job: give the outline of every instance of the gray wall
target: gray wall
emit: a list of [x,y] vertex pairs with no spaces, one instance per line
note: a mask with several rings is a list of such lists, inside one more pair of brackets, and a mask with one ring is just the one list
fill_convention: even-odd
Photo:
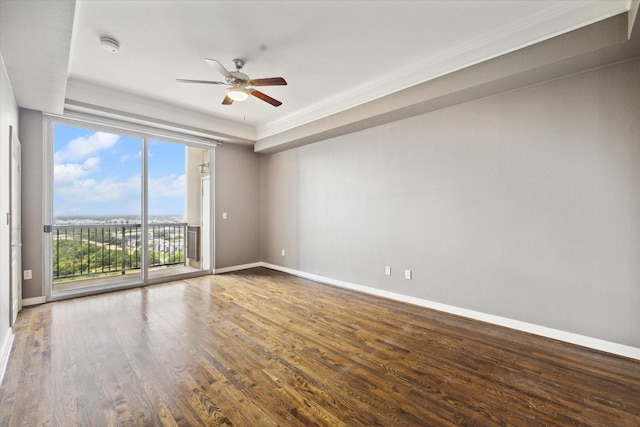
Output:
[[[260,261],[260,213],[259,156],[253,152],[253,147],[226,144],[215,148],[215,269],[254,263]],[[223,213],[227,213],[227,219],[223,219]]]
[[[261,158],[262,261],[310,273],[640,348],[640,154],[640,60],[631,61],[445,109]],[[404,280],[402,269],[413,269],[413,280]],[[392,266],[392,276],[384,275],[384,265]]]
[[44,156],[43,135],[43,123],[44,117],[41,111],[20,108],[20,131],[22,147],[22,162],[23,166],[22,181],[22,214],[23,228],[22,232],[23,248],[23,270],[32,270],[32,279],[23,281],[23,299],[44,296],[43,255],[43,202],[44,198],[43,183]]

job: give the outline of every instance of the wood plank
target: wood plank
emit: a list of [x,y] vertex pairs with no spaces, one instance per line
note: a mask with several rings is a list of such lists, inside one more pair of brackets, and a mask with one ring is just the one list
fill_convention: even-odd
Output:
[[0,425],[140,425],[191,426],[196,425],[251,426],[522,425],[640,425],[640,362],[427,309],[325,285],[262,268],[235,273],[197,278],[26,308],[19,314],[11,356],[0,392]]

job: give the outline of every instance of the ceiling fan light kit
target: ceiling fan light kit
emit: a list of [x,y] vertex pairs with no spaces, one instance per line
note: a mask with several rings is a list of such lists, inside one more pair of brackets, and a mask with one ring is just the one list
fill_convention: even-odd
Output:
[[230,105],[235,101],[245,101],[250,95],[262,100],[276,107],[281,106],[281,102],[255,89],[256,86],[265,86],[288,85],[283,77],[276,77],[257,79],[251,79],[245,74],[240,71],[246,63],[240,59],[234,59],[233,61],[237,71],[230,72],[217,60],[205,58],[205,62],[215,68],[221,74],[225,77],[225,82],[204,80],[182,79],[175,79],[179,82],[184,83],[194,83],[232,86],[226,90],[226,95],[222,102],[223,105]]
[[248,99],[250,91],[246,89],[246,88],[238,86],[236,86],[231,88],[227,89],[227,96],[233,100],[234,101],[244,101]]

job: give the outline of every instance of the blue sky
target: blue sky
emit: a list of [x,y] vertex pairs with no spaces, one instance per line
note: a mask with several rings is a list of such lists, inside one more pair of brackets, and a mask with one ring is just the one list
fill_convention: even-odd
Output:
[[[70,215],[141,215],[141,160],[142,140],[134,137],[113,134],[57,124],[54,129],[54,217]],[[184,190],[185,147],[181,145],[157,141],[149,141],[149,215],[184,215],[185,203]]]

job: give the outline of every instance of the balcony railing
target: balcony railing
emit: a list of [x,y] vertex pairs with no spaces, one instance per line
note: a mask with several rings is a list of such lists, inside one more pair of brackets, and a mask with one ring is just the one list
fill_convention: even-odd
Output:
[[98,224],[53,226],[53,271],[54,281],[83,279],[99,276],[112,275],[116,273],[126,274],[127,271],[140,269],[142,264],[142,250],[147,249],[149,268],[182,265],[186,265],[185,241],[187,223],[155,223],[147,225],[148,232],[147,239],[143,238],[141,224]]

